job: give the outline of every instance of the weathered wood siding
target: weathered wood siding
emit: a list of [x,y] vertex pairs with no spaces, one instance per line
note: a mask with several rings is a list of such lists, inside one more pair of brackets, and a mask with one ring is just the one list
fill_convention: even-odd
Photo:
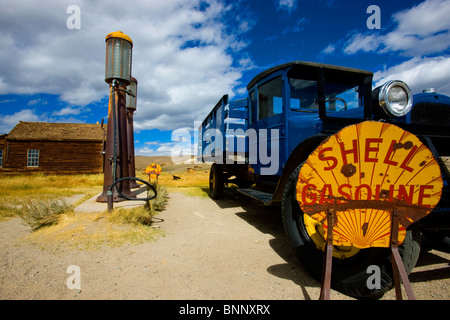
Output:
[[[4,161],[4,170],[7,171],[70,174],[103,173],[103,168],[102,143],[97,141],[14,141],[8,141],[8,146]],[[27,167],[27,155],[29,149],[35,149],[39,150],[39,167]]]
[[2,167],[3,166],[5,165],[6,151],[6,143],[7,145],[6,139],[7,135],[0,135],[0,150],[2,150],[3,154],[3,162],[1,166],[0,167],[0,171]]

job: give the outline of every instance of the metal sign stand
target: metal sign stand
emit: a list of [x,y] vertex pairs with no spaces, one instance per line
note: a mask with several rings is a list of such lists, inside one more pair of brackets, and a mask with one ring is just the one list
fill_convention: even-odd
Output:
[[[391,228],[391,240],[390,245],[393,274],[396,298],[398,300],[402,300],[402,295],[400,281],[400,277],[403,284],[409,300],[415,300],[415,296],[408,278],[408,276],[399,252],[398,247],[399,212],[395,210],[392,211]],[[333,241],[333,227],[336,220],[336,213],[334,209],[328,209],[326,217],[328,226],[327,231],[327,238],[323,261],[322,272],[322,279],[321,290],[319,300],[329,300],[330,296],[332,265]]]
[[402,295],[399,276],[400,275],[402,281],[409,300],[415,300],[415,297],[405,268],[398,249],[398,240],[399,218],[399,212],[395,210],[392,211],[391,228],[391,240],[390,245],[392,266],[396,297],[397,300],[402,300]]
[[323,261],[322,274],[322,283],[320,295],[319,300],[329,300],[330,298],[331,279],[332,267],[333,240],[333,233],[334,217],[335,213],[334,209],[328,209],[327,214],[327,226],[328,224],[327,233],[327,239],[326,244]]

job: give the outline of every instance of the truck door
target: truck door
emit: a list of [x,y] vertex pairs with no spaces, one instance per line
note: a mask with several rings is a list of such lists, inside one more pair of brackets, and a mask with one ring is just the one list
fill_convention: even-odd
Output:
[[[254,170],[255,174],[264,175],[277,175],[281,174],[281,164],[284,163],[284,154],[281,152],[284,141],[285,124],[284,107],[285,105],[283,96],[283,76],[279,75],[274,77],[258,86],[254,90],[250,92],[249,142],[249,162]],[[252,132],[257,133],[254,135],[250,134]]]

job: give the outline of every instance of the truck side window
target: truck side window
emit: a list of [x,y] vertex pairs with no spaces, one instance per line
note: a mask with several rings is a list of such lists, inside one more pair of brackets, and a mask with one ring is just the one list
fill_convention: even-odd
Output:
[[282,78],[281,76],[271,80],[259,87],[258,92],[258,120],[264,119],[274,115],[282,113]]
[[316,102],[318,93],[317,81],[300,79],[290,78],[289,81],[291,94],[290,101],[290,109],[298,111],[302,110],[309,111],[317,111],[319,107]]

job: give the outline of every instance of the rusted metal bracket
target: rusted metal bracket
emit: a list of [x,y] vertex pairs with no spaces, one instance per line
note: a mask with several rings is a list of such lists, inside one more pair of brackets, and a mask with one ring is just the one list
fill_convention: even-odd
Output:
[[333,229],[335,217],[335,209],[328,209],[326,218],[328,227],[327,228],[327,240],[324,254],[323,258],[322,275],[322,283],[320,295],[319,300],[329,300],[330,298],[331,281],[332,267],[333,241]]
[[408,276],[399,252],[398,247],[398,240],[399,218],[399,213],[396,209],[392,211],[391,228],[391,241],[390,245],[392,266],[396,298],[398,300],[402,300],[402,295],[400,282],[400,278],[403,283],[407,295],[409,300],[415,300],[415,296],[408,278]]
[[[402,281],[409,300],[415,300],[415,296],[408,278],[408,276],[398,249],[399,244],[398,240],[399,220],[399,213],[396,209],[392,211],[391,228],[391,241],[390,245],[392,266],[396,299],[398,300],[402,300],[402,296],[400,280]],[[336,216],[335,209],[328,209],[326,217],[327,221],[327,239],[323,258],[321,291],[320,293],[319,300],[329,300],[330,298],[332,267],[333,241],[333,229],[335,222]]]

